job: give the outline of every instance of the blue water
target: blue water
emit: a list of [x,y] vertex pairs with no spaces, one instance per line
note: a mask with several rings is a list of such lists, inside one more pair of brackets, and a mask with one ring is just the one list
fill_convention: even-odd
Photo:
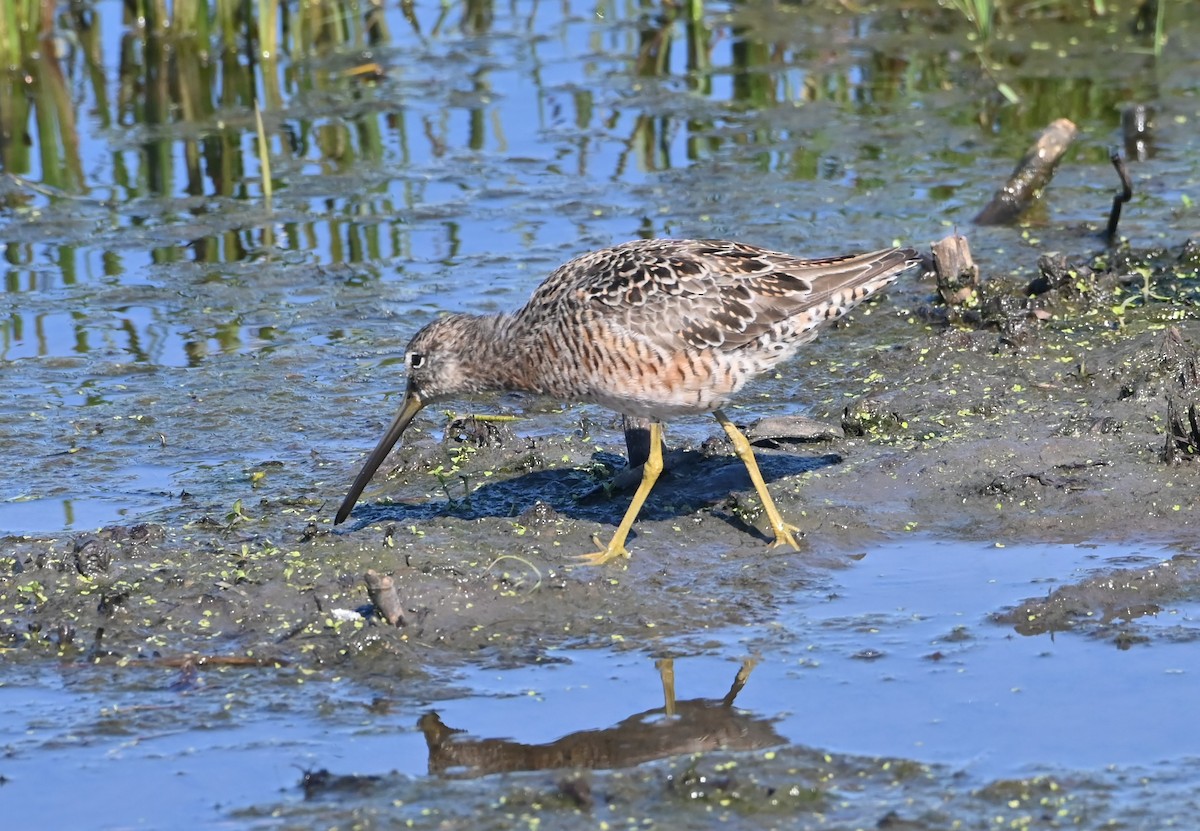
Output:
[[[1200,742],[1200,727],[1190,715],[1200,687],[1192,657],[1200,610],[1195,596],[1165,604],[1159,615],[1136,622],[1148,642],[1121,651],[1109,639],[1068,632],[1026,638],[989,619],[992,614],[1104,568],[1154,563],[1171,552],[1106,546],[969,546],[917,539],[875,547],[849,568],[833,571],[802,595],[783,599],[772,621],[712,632],[654,643],[654,654],[674,653],[677,698],[721,698],[743,658],[760,658],[735,706],[757,718],[769,720],[784,741],[830,753],[890,756],[946,765],[981,781],[1053,771],[1149,768],[1191,758]],[[639,649],[551,650],[546,657],[563,662],[508,670],[462,668],[445,677],[446,691],[426,700],[395,678],[386,712],[366,709],[376,694],[326,672],[200,669],[203,685],[184,693],[169,690],[178,673],[168,668],[62,666],[0,685],[0,745],[6,749],[0,802],[10,827],[164,827],[187,815],[200,827],[227,827],[227,812],[298,799],[301,770],[327,769],[337,774],[425,776],[427,755],[416,721],[428,709],[470,737],[546,743],[580,731],[608,728],[634,714],[664,706],[654,659]],[[72,800],[41,800],[47,781],[71,782]],[[129,796],[129,782],[138,782],[136,800]]]

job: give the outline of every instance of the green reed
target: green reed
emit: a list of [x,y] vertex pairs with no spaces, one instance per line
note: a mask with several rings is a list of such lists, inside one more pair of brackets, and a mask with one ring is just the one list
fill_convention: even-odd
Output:
[[[77,77],[90,86],[98,121],[105,124],[210,123],[218,111],[246,113],[182,143],[187,192],[237,193],[243,172],[243,155],[235,150],[246,133],[257,136],[258,156],[263,175],[264,194],[269,200],[270,175],[265,156],[269,136],[256,123],[255,107],[267,114],[286,106],[280,57],[291,56],[290,72],[314,77],[298,82],[308,88],[347,83],[342,72],[310,68],[307,58],[388,39],[375,7],[357,0],[311,0],[299,5],[281,0],[128,0],[113,13],[86,15],[51,0],[3,0],[0,4],[0,59],[9,71],[0,73],[0,169],[20,174],[40,168],[43,183],[71,191],[86,189],[78,154],[77,112],[68,83],[67,45],[77,45],[87,57],[88,72]],[[174,191],[171,138],[146,145],[143,176],[120,184],[135,193]],[[103,54],[102,30],[121,27],[120,56]],[[119,70],[119,80],[105,76]]]
[[993,33],[996,14],[996,0],[951,0],[951,5],[973,24],[980,39],[984,41],[990,40]]

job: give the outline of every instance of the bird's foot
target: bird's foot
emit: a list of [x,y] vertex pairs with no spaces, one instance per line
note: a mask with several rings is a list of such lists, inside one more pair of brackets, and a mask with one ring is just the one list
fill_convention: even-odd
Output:
[[792,532],[799,533],[801,529],[796,526],[782,522],[779,527],[773,528],[774,534],[774,539],[770,544],[771,547],[777,547],[783,544],[788,544],[795,550],[799,550],[800,546]]
[[597,535],[593,535],[593,542],[601,549],[595,552],[576,556],[575,560],[579,565],[602,566],[616,559],[623,558],[629,559],[630,555],[623,544],[618,543],[615,538],[605,547]]

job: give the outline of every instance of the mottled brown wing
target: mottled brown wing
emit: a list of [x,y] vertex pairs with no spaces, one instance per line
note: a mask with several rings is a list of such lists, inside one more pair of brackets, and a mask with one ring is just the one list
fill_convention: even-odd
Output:
[[740,243],[710,240],[651,240],[628,243],[572,262],[589,276],[574,288],[588,296],[581,299],[608,321],[672,350],[717,347],[729,350],[757,341],[787,319],[815,311],[831,321],[845,312],[919,259],[911,249],[889,249],[866,254],[806,260]]

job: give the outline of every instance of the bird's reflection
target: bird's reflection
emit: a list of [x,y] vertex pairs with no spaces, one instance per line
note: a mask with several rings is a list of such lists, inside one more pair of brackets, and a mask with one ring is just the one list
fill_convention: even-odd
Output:
[[673,658],[657,661],[664,692],[664,706],[637,713],[611,727],[578,731],[546,744],[526,744],[506,739],[469,737],[464,731],[450,728],[433,712],[423,715],[418,724],[427,739],[430,774],[467,778],[500,772],[562,768],[612,769],[632,766],[669,756],[720,749],[751,750],[783,744],[785,740],[776,732],[771,721],[736,709],[734,704],[757,660],[744,661],[723,698],[701,698],[679,701],[675,698]]

